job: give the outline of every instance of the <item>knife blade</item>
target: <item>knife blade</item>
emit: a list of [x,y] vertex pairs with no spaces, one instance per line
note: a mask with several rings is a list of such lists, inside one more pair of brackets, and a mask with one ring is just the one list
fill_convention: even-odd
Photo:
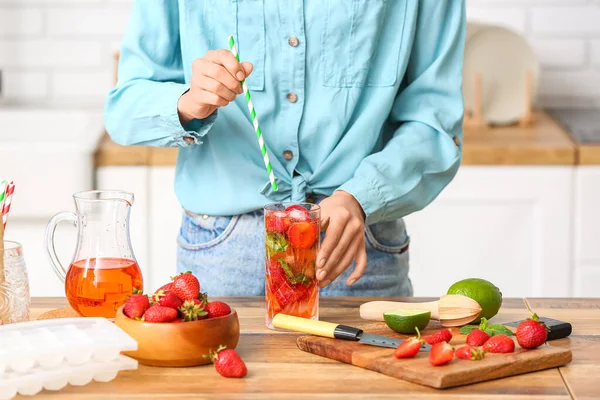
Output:
[[[362,329],[349,326],[322,321],[292,316],[284,314],[278,314],[273,318],[272,323],[275,328],[310,334],[318,336],[358,342],[362,344],[388,348],[397,348],[399,344],[406,340],[365,333]],[[419,351],[429,351],[431,346],[425,342]]]

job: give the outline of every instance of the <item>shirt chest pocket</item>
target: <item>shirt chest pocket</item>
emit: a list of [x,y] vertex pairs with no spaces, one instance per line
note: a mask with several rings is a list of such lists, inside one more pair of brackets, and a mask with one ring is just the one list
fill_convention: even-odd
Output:
[[322,0],[326,2],[325,9],[320,58],[322,85],[330,87],[394,86],[398,78],[400,51],[402,46],[406,15],[407,0]]
[[241,61],[247,61],[253,63],[253,71],[246,82],[250,90],[260,91],[264,90],[265,70],[265,33],[264,0],[206,0],[204,4],[204,21],[208,29],[212,49],[229,48],[228,39],[230,35],[234,36]]

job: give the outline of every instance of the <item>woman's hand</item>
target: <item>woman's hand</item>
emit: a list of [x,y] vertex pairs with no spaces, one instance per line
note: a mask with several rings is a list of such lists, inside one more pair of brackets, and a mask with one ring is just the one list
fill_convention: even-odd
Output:
[[244,93],[240,82],[248,77],[252,73],[253,65],[248,62],[239,63],[230,50],[221,49],[208,51],[204,57],[193,60],[190,86],[190,90],[181,96],[178,102],[178,110],[180,121],[184,125],[194,119],[203,119],[209,116],[219,107],[225,106],[235,99],[236,95]]
[[343,191],[337,191],[320,203],[322,226],[326,228],[325,235],[321,248],[317,256],[317,278],[320,282],[320,287],[326,287],[348,268],[355,259],[356,265],[352,274],[348,277],[346,284],[350,286],[362,276],[365,270],[367,261],[364,234],[365,217],[362,208],[356,199],[348,193]]

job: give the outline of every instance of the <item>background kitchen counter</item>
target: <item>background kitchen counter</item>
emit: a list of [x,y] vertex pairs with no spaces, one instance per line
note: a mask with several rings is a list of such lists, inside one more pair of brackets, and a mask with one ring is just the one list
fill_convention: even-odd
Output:
[[[540,112],[535,115],[536,121],[532,127],[524,128],[518,126],[487,128],[471,126],[465,126],[464,132],[463,165],[573,165],[577,163],[577,146],[566,131],[545,112]],[[175,166],[177,157],[177,148],[126,147],[120,146],[112,142],[109,137],[105,136],[100,145],[96,154],[96,166],[100,167],[111,166]],[[598,151],[597,163],[600,164],[600,145]]]

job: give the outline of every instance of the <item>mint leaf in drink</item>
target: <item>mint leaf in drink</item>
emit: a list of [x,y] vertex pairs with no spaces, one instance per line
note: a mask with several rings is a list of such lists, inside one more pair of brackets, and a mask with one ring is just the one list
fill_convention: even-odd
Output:
[[265,238],[267,247],[270,251],[274,253],[279,252],[286,252],[288,244],[284,236],[279,233],[267,233]]
[[310,283],[311,279],[306,276],[307,275],[302,274],[295,276],[288,264],[287,264],[283,258],[279,258],[278,260],[281,266],[284,271],[289,282],[293,284],[306,284]]
[[283,258],[279,258],[278,260],[288,279],[288,280],[292,281],[295,277],[289,266],[285,261]]
[[307,275],[301,274],[291,279],[292,283],[296,284],[300,284],[302,285],[307,284],[311,282],[311,279],[306,276]]
[[489,325],[485,331],[487,333],[491,336],[502,334],[509,336],[513,336],[513,332],[510,329],[505,326],[501,324],[491,324],[493,325]]

